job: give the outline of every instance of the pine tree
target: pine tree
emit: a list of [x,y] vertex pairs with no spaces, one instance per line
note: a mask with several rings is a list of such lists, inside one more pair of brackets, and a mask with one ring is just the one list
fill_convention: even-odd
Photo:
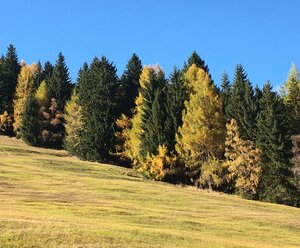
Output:
[[19,63],[17,54],[16,49],[13,45],[10,44],[7,49],[6,55],[2,60],[0,68],[1,69],[0,80],[0,113],[3,113],[5,110],[12,114],[13,108],[13,99],[17,84],[18,76],[20,72],[20,65]]
[[211,84],[209,76],[205,71],[193,64],[186,73],[185,76],[187,86],[190,90],[190,100],[185,103],[186,109],[183,115],[183,125],[179,129],[177,140],[178,144],[176,149],[179,154],[185,161],[185,165],[190,172],[192,178],[198,180],[202,164],[214,158],[218,159],[222,157],[224,149],[225,129],[225,121],[223,115],[222,103],[218,96],[214,84]]
[[142,121],[141,125],[142,129],[141,142],[141,148],[140,155],[144,158],[149,154],[157,155],[159,145],[165,145],[166,141],[165,129],[166,113],[165,105],[164,104],[165,100],[164,89],[166,85],[166,81],[162,69],[158,67],[154,68],[150,68],[149,73],[149,81],[145,83],[144,87],[141,88],[141,92],[144,100],[142,108]]
[[167,147],[167,152],[174,152],[176,143],[176,137],[175,137],[179,127],[182,126],[182,113],[185,108],[184,102],[187,100],[187,91],[185,86],[184,77],[183,73],[175,67],[172,72],[170,76],[169,83],[166,88],[167,92],[166,93],[166,106],[167,116],[166,123]]
[[208,72],[210,79],[211,77],[209,73],[209,69],[207,65],[206,65],[204,60],[201,59],[199,55],[198,55],[196,51],[193,51],[191,55],[188,59],[187,63],[184,64],[184,66],[183,71],[186,72],[189,68],[190,67],[194,64],[199,68],[203,69],[207,74]]
[[43,69],[43,80],[49,81],[47,80],[50,78],[51,78],[53,73],[54,67],[48,60],[47,62],[45,62]]
[[256,125],[255,120],[257,113],[257,106],[255,102],[254,92],[252,86],[250,82],[247,78],[247,75],[242,65],[238,64],[236,67],[232,89],[231,106],[229,113],[229,117],[236,119],[239,129],[240,137],[245,140],[255,140],[255,129]]
[[256,143],[257,147],[261,149],[261,162],[262,170],[259,188],[259,199],[266,201],[286,204],[289,205],[297,205],[295,184],[291,170],[292,166],[290,161],[291,157],[291,148],[292,146],[286,120],[285,109],[282,99],[274,92],[272,90],[270,83],[266,83],[263,88],[263,94],[260,100],[260,111],[257,117],[257,132]]
[[33,94],[30,94],[26,101],[26,103],[24,109],[22,121],[20,130],[21,136],[22,139],[28,144],[33,145],[37,145],[38,143],[39,128],[38,117],[38,103]]
[[16,90],[16,93],[14,101],[14,117],[15,121],[14,126],[14,130],[17,135],[19,134],[20,128],[22,121],[22,117],[26,100],[28,96],[32,93],[34,85],[37,69],[37,64],[33,64],[29,66],[28,65],[24,65],[21,70],[20,74],[18,78],[18,82]]
[[232,111],[231,97],[232,91],[232,87],[229,80],[227,73],[224,72],[222,75],[222,79],[220,96],[223,103],[224,116],[226,119],[227,120],[231,119],[231,117],[230,115]]
[[79,103],[82,108],[82,121],[84,128],[83,132],[80,134],[81,150],[81,154],[78,155],[86,160],[101,161],[107,161],[109,160],[114,149],[115,135],[115,122],[117,118],[116,103],[116,94],[118,83],[115,66],[104,57],[100,58],[102,59],[95,58],[90,66],[87,79],[82,82],[79,88]]
[[72,86],[70,76],[69,78],[69,73],[68,68],[66,65],[64,56],[60,53],[59,52],[58,58],[54,67],[51,77],[48,78],[48,80],[46,79],[48,85],[49,91],[49,98],[51,99],[53,98],[57,100],[58,108],[63,111],[66,101],[70,98],[71,94]]
[[142,71],[142,66],[141,61],[138,56],[134,53],[128,62],[126,66],[126,69],[121,77],[120,81],[120,85],[118,91],[118,108],[119,114],[123,114],[131,118],[133,114],[133,110],[135,106],[135,100],[138,95],[139,82],[139,78]]

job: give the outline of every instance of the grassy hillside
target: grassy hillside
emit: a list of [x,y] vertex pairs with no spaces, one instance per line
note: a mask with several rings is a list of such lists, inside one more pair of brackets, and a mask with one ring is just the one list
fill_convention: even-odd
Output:
[[277,247],[300,247],[300,209],[284,206],[244,200],[237,197],[176,186],[163,183],[144,180],[131,170],[109,165],[81,161],[70,156],[65,152],[29,147],[17,140],[0,136],[0,247],[140,247]]

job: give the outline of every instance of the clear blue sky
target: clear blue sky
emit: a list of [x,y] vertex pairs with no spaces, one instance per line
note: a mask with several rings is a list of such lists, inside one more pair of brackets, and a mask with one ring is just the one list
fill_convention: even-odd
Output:
[[260,85],[267,80],[271,81],[275,88],[285,80],[292,62],[300,67],[300,0],[147,0],[80,0],[14,0],[12,1],[1,1],[0,28],[0,53],[4,53],[8,44],[12,42],[17,48],[19,58],[31,63],[39,60],[43,63],[47,60],[55,62],[58,52],[62,51],[65,56],[73,82],[76,78],[78,70],[84,62],[90,62],[94,56],[106,55],[110,61],[114,61],[120,75],[132,53],[136,52],[144,65],[160,63],[168,76],[174,65],[181,66],[194,49],[208,64],[215,82],[219,83],[223,71],[227,71],[232,79],[235,64],[242,63],[247,72],[252,83]]

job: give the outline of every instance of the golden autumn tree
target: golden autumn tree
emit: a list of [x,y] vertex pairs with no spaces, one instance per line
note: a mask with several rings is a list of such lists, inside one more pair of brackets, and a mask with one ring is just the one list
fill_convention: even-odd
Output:
[[45,81],[42,81],[40,85],[36,91],[35,96],[35,97],[40,107],[45,106],[47,106],[49,104],[48,93],[48,89]]
[[185,166],[190,174],[192,181],[198,180],[201,173],[202,164],[208,162],[211,158],[218,159],[222,156],[224,151],[225,129],[225,122],[222,110],[222,103],[217,93],[215,86],[211,81],[209,75],[194,64],[186,71],[185,78],[186,86],[189,92],[189,100],[185,102],[186,109],[183,114],[183,125],[178,130],[176,151],[184,161]]
[[233,182],[239,194],[248,197],[255,195],[258,186],[259,180],[259,176],[261,171],[260,162],[260,150],[254,147],[254,143],[250,140],[245,141],[240,138],[237,123],[233,118],[231,122],[226,125],[227,129],[227,134],[225,144],[225,156],[226,160],[224,164],[228,171],[227,179],[232,182]]
[[176,163],[176,158],[175,156],[171,156],[167,154],[167,148],[164,146],[159,145],[158,150],[158,155],[148,154],[146,158],[138,169],[138,171],[146,177],[151,179],[158,180],[162,180],[165,176],[168,173],[173,169]]
[[18,84],[17,84],[15,97],[13,102],[14,108],[14,130],[17,135],[19,134],[20,128],[22,121],[22,115],[23,113],[26,100],[31,92],[33,88],[38,68],[37,64],[33,63],[32,65],[26,65],[22,66],[22,68],[18,78]]
[[67,101],[65,109],[65,130],[66,134],[65,138],[64,143],[65,148],[71,153],[75,155],[76,155],[79,149],[80,149],[80,145],[79,132],[82,130],[83,126],[81,116],[81,112],[82,110],[78,100],[78,93],[74,90],[69,101]]

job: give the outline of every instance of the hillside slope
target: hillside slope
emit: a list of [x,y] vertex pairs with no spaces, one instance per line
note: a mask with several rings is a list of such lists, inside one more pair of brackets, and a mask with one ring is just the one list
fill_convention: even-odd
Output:
[[176,186],[159,182],[145,180],[138,176],[134,171],[115,166],[80,161],[70,156],[64,151],[59,151],[29,147],[17,140],[0,136],[0,247],[163,247],[300,247],[300,209],[272,204],[244,200],[237,197]]

